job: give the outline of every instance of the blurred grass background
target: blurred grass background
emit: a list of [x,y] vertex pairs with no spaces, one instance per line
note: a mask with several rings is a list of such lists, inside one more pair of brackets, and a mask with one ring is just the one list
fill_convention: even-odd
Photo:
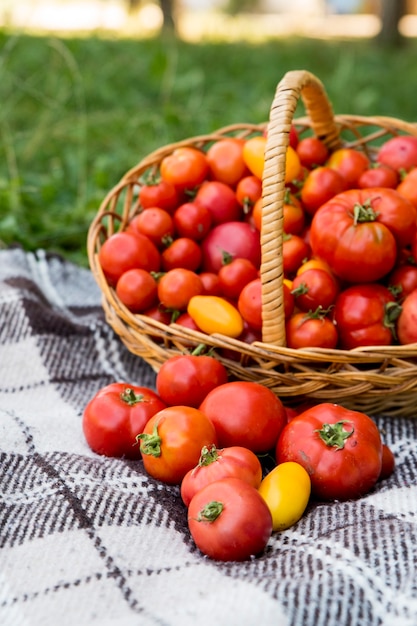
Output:
[[294,37],[272,39],[262,42],[210,42],[190,43],[174,37],[158,36],[144,39],[104,37],[96,34],[88,37],[37,36],[0,31],[0,245],[20,244],[27,250],[42,248],[60,253],[78,264],[87,265],[85,245],[88,227],[103,197],[118,181],[124,172],[156,147],[238,122],[263,122],[267,119],[277,83],[288,70],[309,69],[323,81],[336,113],[372,114],[388,115],[412,121],[417,120],[415,65],[417,43],[413,38],[396,48],[380,47],[374,39],[345,40],[341,41]]

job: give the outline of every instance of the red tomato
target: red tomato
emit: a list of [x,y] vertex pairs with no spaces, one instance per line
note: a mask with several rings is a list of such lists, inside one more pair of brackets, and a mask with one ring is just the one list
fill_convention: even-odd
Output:
[[170,243],[161,254],[162,264],[163,271],[168,271],[177,268],[184,268],[196,272],[200,267],[202,260],[202,252],[198,243],[193,239],[186,237],[180,237]]
[[180,484],[186,473],[198,464],[202,447],[217,444],[217,437],[213,424],[202,412],[195,408],[186,406],[174,406],[165,408],[151,417],[137,438],[140,442],[140,446],[144,467],[148,474],[154,478],[168,484]]
[[283,208],[283,231],[288,234],[300,235],[302,232],[305,225],[306,215],[304,209],[299,200],[292,193],[286,192]]
[[334,324],[322,311],[320,307],[315,311],[304,312],[296,313],[289,318],[286,324],[286,342],[288,347],[294,349],[299,349],[315,347],[331,349],[336,348],[338,341],[338,334]]
[[249,259],[241,258],[235,258],[229,263],[227,263],[221,267],[218,273],[219,281],[223,295],[231,299],[238,299],[239,296],[243,288],[250,282],[258,277],[258,270]]
[[300,463],[309,473],[311,479],[312,493],[317,499],[345,501],[363,496],[374,487],[380,474],[382,461],[382,444],[379,431],[373,420],[364,413],[350,410],[335,404],[325,403],[314,406],[295,417],[283,429],[276,448],[276,458],[278,463],[292,461]]
[[417,221],[414,206],[392,189],[375,188],[364,190],[350,190],[338,195],[320,208],[313,217],[310,232],[310,242],[314,255],[324,259],[339,278],[352,283],[377,281],[393,269],[397,255],[397,244],[402,247],[410,242],[416,228]]
[[202,272],[198,273],[203,285],[203,295],[207,295],[222,296],[223,294],[220,281],[218,274],[211,272]]
[[190,532],[199,550],[210,558],[221,561],[244,561],[263,552],[272,533],[272,517],[268,507],[262,497],[256,489],[241,479],[233,477],[228,477],[209,484],[195,494],[190,503],[188,511],[188,523]]
[[398,193],[409,200],[413,204],[416,209],[417,207],[417,167],[413,167],[401,180],[396,188]]
[[360,346],[383,345],[390,345],[393,341],[393,332],[400,309],[391,292],[384,286],[378,283],[371,283],[360,285],[353,285],[342,291],[336,299],[334,310],[334,318],[337,326],[341,348],[349,350]]
[[138,268],[134,268],[123,273],[116,283],[116,292],[120,300],[130,310],[135,313],[143,312],[153,306],[157,301],[157,283],[153,276],[148,271]]
[[181,496],[184,504],[188,507],[193,496],[206,485],[226,477],[235,477],[245,481],[252,486],[257,489],[261,483],[262,477],[262,466],[257,456],[251,451],[246,448],[235,446],[219,449],[214,446],[202,448],[200,459],[198,464],[186,474],[181,484]]
[[166,210],[156,207],[149,207],[141,213],[135,216],[128,225],[126,232],[131,232],[136,235],[140,233],[146,236],[156,245],[158,249],[162,249],[174,236],[174,225],[172,217]]
[[286,278],[291,277],[295,274],[299,268],[310,256],[310,247],[302,237],[298,235],[294,235],[284,234],[282,250],[284,275]]
[[346,181],[348,188],[353,188],[357,187],[359,178],[365,170],[369,169],[370,161],[366,154],[354,148],[342,148],[332,152],[327,162],[327,166],[339,172]]
[[146,209],[152,207],[158,207],[165,210],[169,213],[172,214],[178,205],[179,201],[179,196],[175,186],[168,182],[163,180],[152,180],[141,186],[139,193],[139,202],[143,209]]
[[210,175],[212,179],[219,181],[231,186],[235,186],[248,172],[247,167],[243,159],[243,150],[244,140],[237,138],[226,138],[215,141],[207,151],[207,158],[210,168]]
[[183,312],[175,321],[175,323],[181,326],[183,326],[192,330],[199,331],[199,329],[197,325],[196,325],[194,321],[188,313],[189,312]]
[[179,191],[190,190],[202,184],[209,172],[209,165],[205,153],[193,147],[177,147],[171,154],[164,157],[161,162],[160,167],[161,176],[163,180],[173,185]]
[[228,381],[228,375],[225,366],[213,356],[205,355],[185,354],[187,355],[172,356],[163,363],[156,376],[156,388],[159,395],[167,406],[182,405],[198,408],[208,393],[216,387]]
[[289,137],[289,145],[294,149],[296,149],[299,141],[299,137],[298,132],[295,126],[292,124],[290,128]]
[[335,301],[339,291],[339,287],[334,277],[327,271],[323,269],[309,269],[299,274],[294,278],[291,291],[295,299],[296,306],[303,311],[314,311],[320,306],[324,309],[328,309]]
[[168,309],[180,311],[185,311],[189,301],[192,297],[203,293],[203,285],[199,275],[190,270],[183,268],[175,268],[160,276],[158,283],[158,297],[161,304]]
[[346,182],[340,173],[333,169],[327,166],[321,166],[310,171],[307,175],[301,187],[301,201],[303,206],[308,214],[312,215],[324,204],[338,194],[346,189]]
[[132,385],[125,383],[113,383],[101,388],[85,407],[82,420],[82,429],[87,442],[91,449],[98,454],[113,457],[141,458],[140,448],[136,443],[136,436],[154,414],[165,408],[165,404],[159,396],[149,388]]
[[177,208],[173,216],[174,223],[177,234],[181,237],[188,237],[197,241],[199,241],[207,235],[212,225],[212,220],[210,211],[205,207],[194,202],[186,202]]
[[381,471],[378,480],[384,480],[392,475],[394,471],[395,467],[395,457],[391,449],[384,443],[382,446],[382,460]]
[[301,139],[298,143],[296,150],[302,165],[310,169],[319,166],[324,165],[329,155],[329,150],[322,140],[316,137],[307,137]]
[[236,197],[239,203],[243,208],[245,214],[249,213],[254,204],[262,197],[262,181],[257,177],[253,175],[247,175],[239,180],[236,187]]
[[99,252],[99,262],[106,278],[110,285],[115,286],[118,280],[123,273],[134,268],[141,268],[150,272],[152,271],[156,272],[160,270],[161,258],[159,252],[155,245],[145,236],[139,233],[135,235],[125,232],[120,232],[112,235],[104,242]]
[[399,175],[397,171],[386,165],[376,163],[362,173],[358,180],[358,187],[362,189],[366,188],[379,187],[396,188],[399,181]]
[[415,289],[406,297],[402,303],[402,309],[397,322],[397,335],[400,343],[404,345],[407,344],[417,343],[417,289]]
[[233,221],[215,226],[201,243],[203,258],[202,269],[206,271],[217,273],[224,264],[229,262],[234,258],[244,258],[250,260],[257,269],[260,267],[261,257],[261,248],[259,234],[257,230],[244,222],[239,222]]
[[408,171],[412,168],[417,166],[417,137],[411,136],[405,136],[399,135],[387,140],[380,148],[377,157],[378,162],[389,166],[398,171],[403,170]]
[[256,382],[234,381],[217,387],[207,395],[200,407],[201,411],[206,414],[215,426],[220,446],[225,447],[236,445],[246,447],[256,453],[265,452],[273,448],[285,422],[285,411],[279,398],[268,388]]
[[241,206],[238,202],[235,193],[231,187],[224,183],[219,181],[205,181],[199,188],[194,198],[194,202],[204,207],[210,212],[212,225],[239,220],[243,217],[243,211]]
[[238,309],[242,317],[249,326],[255,330],[262,331],[262,284],[260,278],[255,278],[243,287],[238,298]]
[[397,299],[400,302],[410,293],[415,289],[417,289],[417,265],[405,264],[398,267],[389,275],[387,283],[388,286]]

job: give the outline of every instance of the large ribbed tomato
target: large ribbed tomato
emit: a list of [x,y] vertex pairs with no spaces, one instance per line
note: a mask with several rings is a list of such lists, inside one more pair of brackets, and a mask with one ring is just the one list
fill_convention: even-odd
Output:
[[370,188],[361,190],[355,189],[349,190],[337,195],[318,209],[312,220],[310,235],[310,244],[314,255],[326,260],[336,275],[347,282],[358,283],[378,281],[393,269],[398,251],[411,243],[416,232],[417,214],[415,207],[395,190],[386,188]]

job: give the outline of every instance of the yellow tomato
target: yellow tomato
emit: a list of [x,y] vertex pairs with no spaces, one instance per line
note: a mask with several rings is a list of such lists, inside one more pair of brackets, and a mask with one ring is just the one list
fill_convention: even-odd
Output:
[[259,488],[259,492],[265,501],[269,508],[273,519],[273,531],[282,531],[294,525],[303,515],[307,506],[311,492],[311,481],[308,473],[303,466],[295,462],[285,462],[278,465],[263,479]]
[[332,274],[329,264],[325,261],[319,258],[311,258],[300,266],[297,271],[297,276],[309,270],[314,269],[321,269],[328,272],[328,273]]
[[188,304],[187,311],[200,330],[208,334],[219,333],[234,338],[238,337],[243,331],[244,326],[243,319],[236,307],[222,297],[206,295],[198,295],[192,297]]
[[[252,173],[254,175],[260,179],[262,179],[265,160],[266,136],[256,136],[247,139],[244,145],[242,154],[244,162]],[[299,176],[301,169],[301,163],[297,153],[291,146],[288,146],[286,154],[286,160],[285,183],[288,184]]]

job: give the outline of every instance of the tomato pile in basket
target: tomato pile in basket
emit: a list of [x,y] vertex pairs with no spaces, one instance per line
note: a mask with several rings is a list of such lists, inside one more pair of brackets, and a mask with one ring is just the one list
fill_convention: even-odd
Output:
[[[344,147],[330,152],[318,137],[298,135],[293,126],[286,158],[282,256],[283,260],[286,339],[288,348],[301,349],[309,347],[351,349],[364,346],[417,343],[417,137],[399,135],[386,140],[372,158],[358,147]],[[140,212],[135,215],[124,230],[110,235],[99,250],[99,261],[106,279],[124,305],[132,312],[155,318],[166,324],[175,323],[209,334],[218,333],[249,343],[262,340],[261,282],[260,273],[262,217],[262,177],[266,137],[260,133],[245,138],[222,137],[202,149],[190,146],[177,147],[162,159],[156,172],[141,181],[139,195]]]

